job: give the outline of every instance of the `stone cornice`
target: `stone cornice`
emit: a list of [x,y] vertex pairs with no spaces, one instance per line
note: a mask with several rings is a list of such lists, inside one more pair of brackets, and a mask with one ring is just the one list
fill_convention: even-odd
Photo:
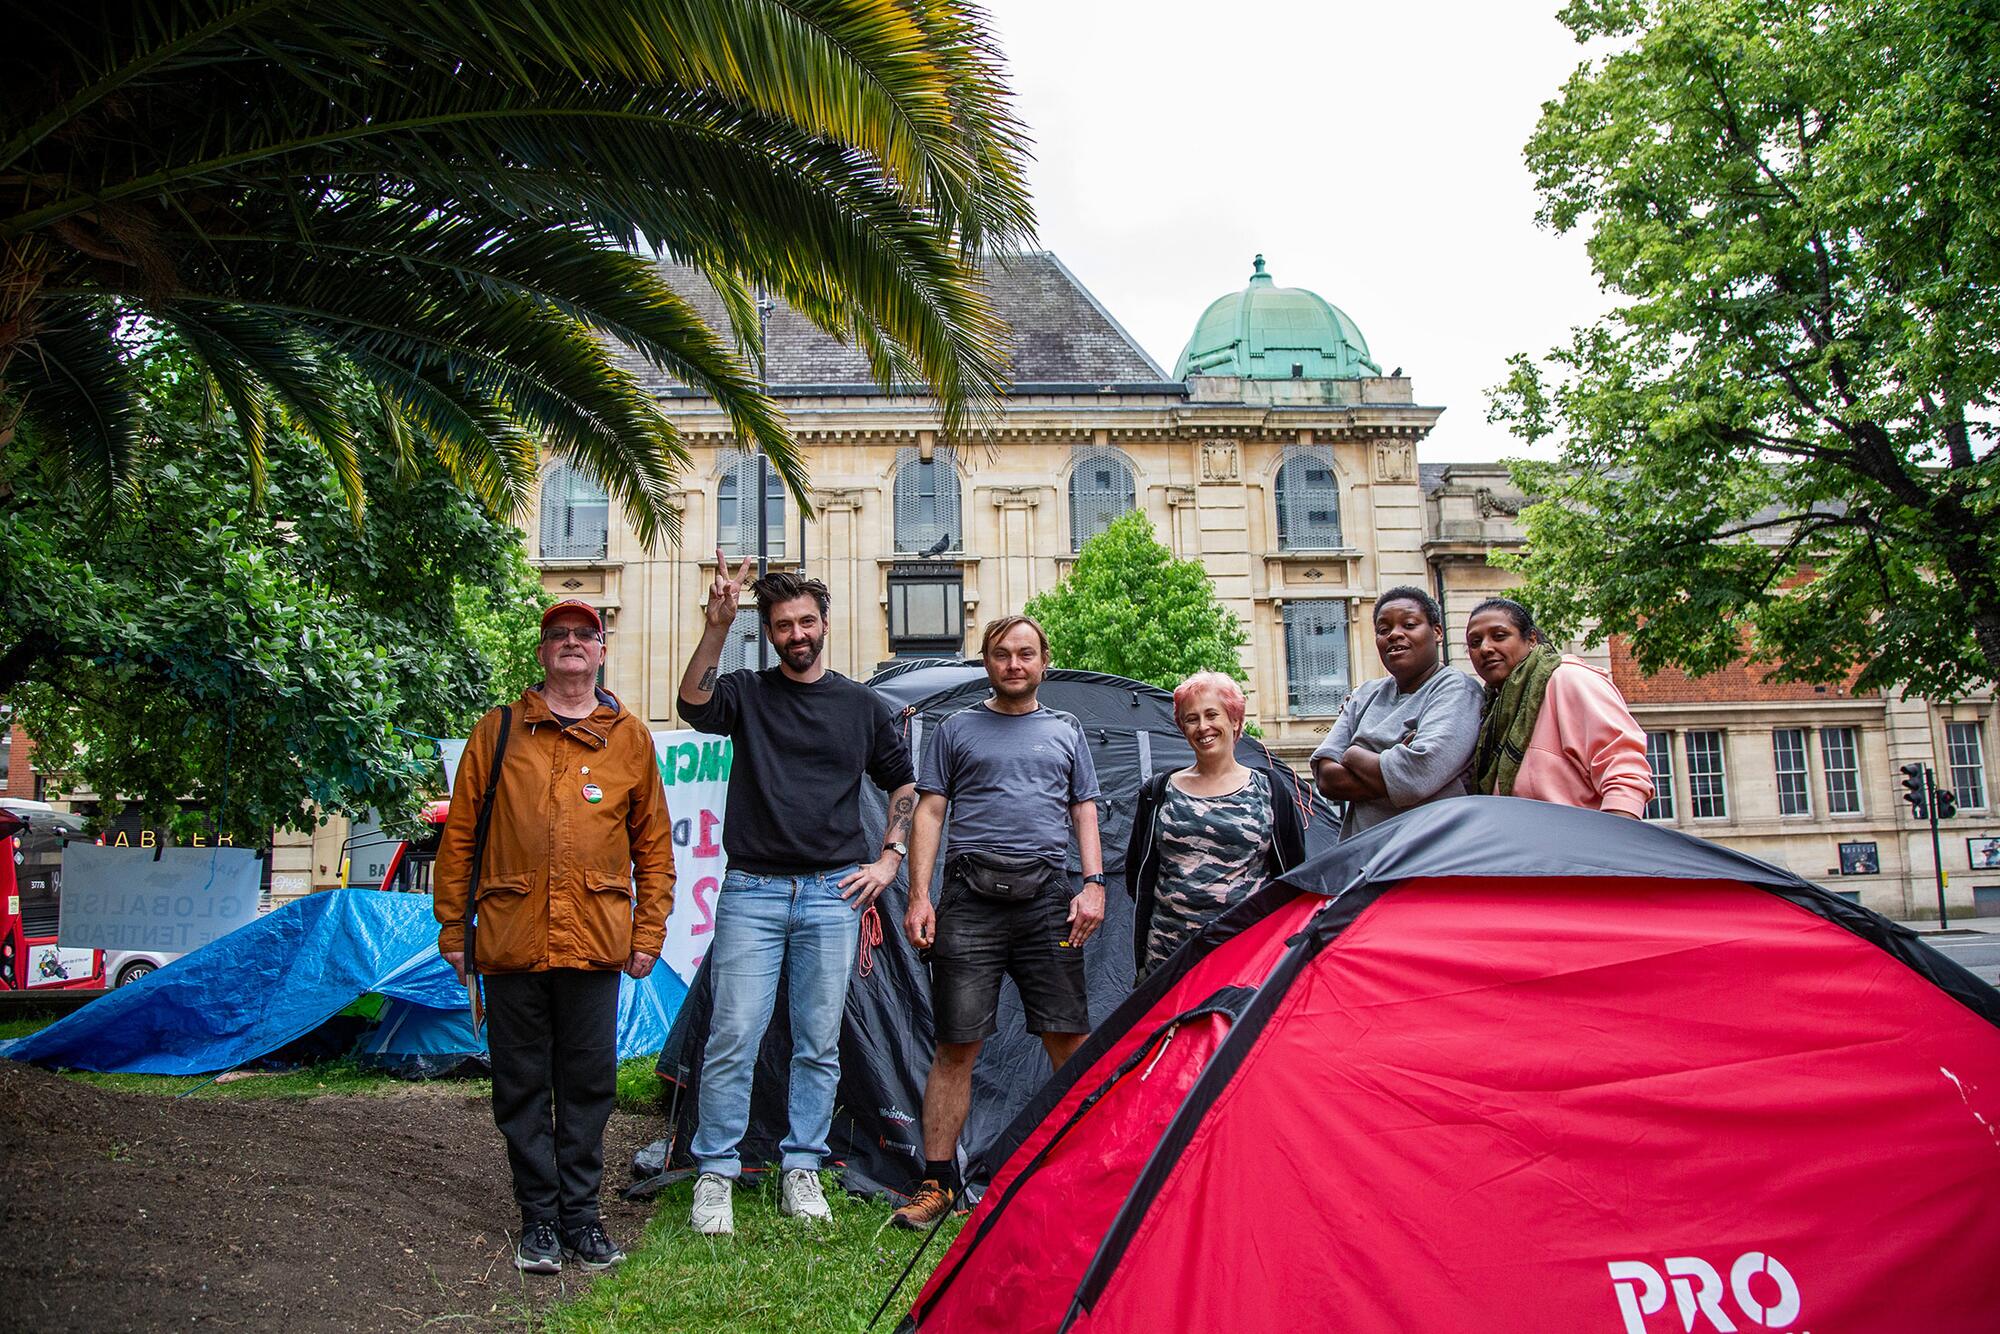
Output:
[[[1226,439],[1258,443],[1292,444],[1309,434],[1317,443],[1424,438],[1443,411],[1432,407],[1386,404],[1287,406],[1173,403],[1159,396],[1138,396],[1138,401],[1107,401],[1099,396],[1061,401],[1010,402],[996,418],[970,427],[957,437],[959,445],[988,446],[1087,443],[1093,431],[1106,431],[1113,443]],[[809,445],[849,443],[918,444],[925,435],[942,435],[942,424],[934,408],[918,403],[847,401],[787,403],[785,412],[798,442]],[[662,408],[688,442],[712,447],[737,443],[731,424],[708,400],[663,400]]]

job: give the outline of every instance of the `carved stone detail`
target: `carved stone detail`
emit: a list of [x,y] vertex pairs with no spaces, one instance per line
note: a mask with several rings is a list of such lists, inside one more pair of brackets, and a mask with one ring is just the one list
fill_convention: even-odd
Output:
[[853,512],[861,509],[866,492],[858,488],[842,488],[838,489],[817,490],[812,493],[813,505],[816,513],[823,514],[834,512]]
[[1475,493],[1475,503],[1482,518],[1489,519],[1500,516],[1515,517],[1519,515],[1520,505],[1518,501],[1504,500],[1489,487],[1479,487]]
[[1375,447],[1375,480],[1386,482],[1406,482],[1414,480],[1416,476],[1414,445],[1403,441],[1379,441]]
[[1238,480],[1240,473],[1240,460],[1237,444],[1233,441],[1217,441],[1203,443],[1201,453],[1203,480],[1209,482],[1226,482]]
[[1005,510],[1031,509],[1038,507],[1041,499],[1041,488],[1030,486],[1003,486],[992,488],[989,493],[992,503],[998,508]]

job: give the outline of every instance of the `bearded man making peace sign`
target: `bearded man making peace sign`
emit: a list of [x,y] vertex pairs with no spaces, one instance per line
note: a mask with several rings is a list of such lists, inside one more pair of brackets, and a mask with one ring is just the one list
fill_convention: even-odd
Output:
[[[750,567],[747,557],[732,575],[719,549],[701,637],[680,684],[681,716],[688,726],[731,737],[734,745],[723,837],[729,868],[719,896],[708,963],[715,997],[698,1094],[698,1126],[689,1149],[699,1171],[690,1220],[696,1231],[712,1235],[733,1232],[732,1187],[742,1168],[738,1148],[748,1124],[753,1067],[773,1010],[780,972],[789,960],[790,1026],[789,1132],[782,1145],[780,1208],[787,1215],[822,1220],[831,1216],[817,1174],[826,1153],[839,1072],[838,1042],[862,913],[893,880],[904,856],[915,799],[915,772],[890,707],[876,692],[825,667],[829,596],[825,584],[786,572],[770,572],[752,585],[763,629],[779,659],[773,668],[718,673]],[[890,796],[883,847],[871,846],[860,821],[859,792],[864,777]]]

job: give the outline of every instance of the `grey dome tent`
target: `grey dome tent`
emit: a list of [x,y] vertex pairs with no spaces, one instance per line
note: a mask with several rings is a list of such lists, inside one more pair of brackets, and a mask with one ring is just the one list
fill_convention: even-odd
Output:
[[[862,948],[848,994],[841,1046],[842,1069],[830,1147],[845,1168],[847,1189],[867,1193],[898,1192],[921,1168],[921,1103],[933,1046],[927,969],[900,934],[908,887],[900,878],[878,900],[879,939],[865,922]],[[1044,705],[1076,716],[1085,731],[1100,782],[1099,818],[1106,865],[1107,922],[1085,947],[1092,1024],[1104,1022],[1133,989],[1132,901],[1126,890],[1124,856],[1139,791],[1154,772],[1190,764],[1193,754],[1173,722],[1170,693],[1153,686],[1096,672],[1051,670],[1040,691]],[[1026,1031],[1018,997],[1010,981],[1002,987],[1000,1029],[981,1051],[961,1151],[970,1163],[1002,1133],[1049,1074],[1041,1043]],[[868,683],[897,708],[915,759],[939,721],[988,697],[988,682],[978,662],[929,662],[886,669]],[[671,1167],[686,1167],[713,995],[706,963],[698,972],[659,1059],[659,1074],[676,1084]],[[774,1162],[785,1128],[790,1034],[783,983],[754,1077],[750,1125],[742,1147],[745,1165]],[[1241,762],[1261,768],[1268,763],[1311,816],[1305,820],[1308,856],[1330,848],[1337,840],[1337,824],[1327,804],[1252,737],[1238,744]],[[883,795],[864,783],[864,819],[873,840],[887,823]],[[1081,874],[1071,850],[1072,880]]]

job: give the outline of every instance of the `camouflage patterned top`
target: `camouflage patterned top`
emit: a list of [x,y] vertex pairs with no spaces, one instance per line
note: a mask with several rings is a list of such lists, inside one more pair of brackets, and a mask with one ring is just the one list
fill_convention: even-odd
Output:
[[1233,793],[1206,797],[1189,795],[1169,780],[1157,817],[1159,861],[1155,905],[1148,939],[1146,969],[1149,973],[1216,916],[1268,882],[1272,832],[1271,794],[1266,774],[1252,768],[1247,784]]

